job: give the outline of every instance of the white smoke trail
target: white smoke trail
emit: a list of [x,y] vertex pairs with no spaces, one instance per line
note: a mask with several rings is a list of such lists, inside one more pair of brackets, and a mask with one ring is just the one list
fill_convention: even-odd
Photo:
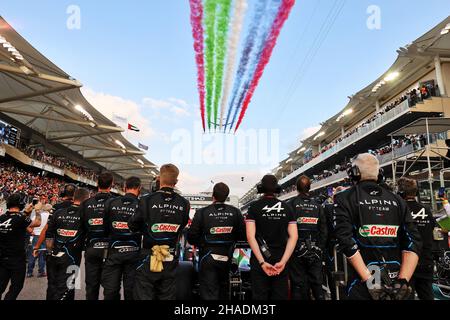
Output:
[[223,93],[222,98],[220,109],[220,129],[223,129],[223,124],[225,109],[228,100],[233,79],[232,77],[234,72],[238,49],[240,37],[244,22],[245,15],[247,8],[247,0],[237,0],[235,5],[233,17],[232,27],[230,31],[228,42],[229,51],[227,59],[227,67],[224,79]]

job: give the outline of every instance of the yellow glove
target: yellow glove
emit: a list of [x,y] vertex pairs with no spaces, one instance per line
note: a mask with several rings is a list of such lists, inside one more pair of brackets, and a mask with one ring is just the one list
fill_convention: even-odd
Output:
[[157,272],[159,273],[163,271],[163,262],[166,258],[170,256],[170,252],[169,251],[170,247],[168,245],[164,245],[160,246],[159,245],[155,245],[152,249],[152,255],[150,261],[150,271],[153,272]]

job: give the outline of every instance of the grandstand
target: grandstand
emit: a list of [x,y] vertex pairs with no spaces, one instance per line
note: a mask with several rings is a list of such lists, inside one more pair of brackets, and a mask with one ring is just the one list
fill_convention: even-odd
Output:
[[64,181],[73,181],[83,185],[96,187],[96,174],[106,170],[112,172],[119,183],[113,192],[121,193],[120,184],[125,178],[132,175],[140,177],[147,189],[158,172],[156,165],[145,158],[143,152],[122,136],[123,129],[115,124],[98,111],[85,99],[80,90],[82,84],[63,71],[33,47],[12,28],[4,19],[0,17],[0,136],[1,140],[0,153],[3,168],[15,163],[31,170],[38,170]]
[[[377,156],[390,183],[403,176],[410,176],[419,180],[422,201],[431,204],[435,210],[441,208],[437,194],[439,187],[450,187],[449,150],[448,132],[450,128],[450,16],[434,28],[410,44],[398,50],[398,57],[392,66],[382,75],[372,83],[351,97],[349,103],[337,114],[322,123],[318,133],[306,139],[281,162],[272,172],[280,179],[283,191],[281,199],[286,200],[296,195],[295,182],[300,175],[306,174],[313,179],[312,190],[319,194],[324,194],[328,188],[346,183],[348,162],[359,153],[370,152]],[[250,203],[258,197],[255,186],[240,199],[241,208],[246,211]]]

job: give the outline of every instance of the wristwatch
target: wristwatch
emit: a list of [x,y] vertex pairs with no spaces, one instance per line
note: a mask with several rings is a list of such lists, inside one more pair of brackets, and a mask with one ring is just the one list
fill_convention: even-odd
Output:
[[263,261],[261,263],[260,261],[260,266],[262,266],[267,262]]

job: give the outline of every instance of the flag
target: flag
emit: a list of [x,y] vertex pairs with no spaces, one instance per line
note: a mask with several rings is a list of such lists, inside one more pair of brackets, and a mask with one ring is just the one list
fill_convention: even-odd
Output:
[[129,123],[128,126],[128,130],[139,132],[140,132],[140,129],[133,125]]
[[138,147],[143,150],[148,151],[149,149],[149,147],[148,146],[141,143],[138,143]]

